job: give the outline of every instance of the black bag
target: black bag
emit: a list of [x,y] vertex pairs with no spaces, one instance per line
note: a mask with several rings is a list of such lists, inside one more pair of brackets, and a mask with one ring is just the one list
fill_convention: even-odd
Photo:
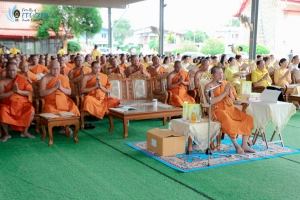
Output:
[[281,92],[278,97],[278,101],[284,101],[282,102],[286,101],[284,99],[284,92],[283,94],[284,89],[280,87],[272,86],[267,86],[266,89],[273,90],[281,91]]

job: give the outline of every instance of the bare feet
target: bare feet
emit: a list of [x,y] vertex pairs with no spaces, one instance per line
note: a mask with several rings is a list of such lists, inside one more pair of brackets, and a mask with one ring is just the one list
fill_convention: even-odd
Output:
[[24,137],[31,138],[36,138],[34,136],[27,132],[23,132],[19,135],[24,138]]
[[5,135],[1,140],[0,138],[0,142],[5,142],[12,137],[10,136],[12,135]]
[[255,153],[256,152],[249,147],[245,145],[246,146],[242,146],[242,148],[244,151],[245,152]]
[[239,154],[245,154],[244,150],[242,149],[244,148],[239,147],[236,149],[238,155]]

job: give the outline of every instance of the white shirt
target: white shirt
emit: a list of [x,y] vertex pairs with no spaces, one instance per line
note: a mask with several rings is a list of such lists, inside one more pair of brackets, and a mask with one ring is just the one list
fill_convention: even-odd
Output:
[[291,71],[295,69],[298,70],[299,70],[298,65],[292,64],[293,65],[289,66],[289,70]]

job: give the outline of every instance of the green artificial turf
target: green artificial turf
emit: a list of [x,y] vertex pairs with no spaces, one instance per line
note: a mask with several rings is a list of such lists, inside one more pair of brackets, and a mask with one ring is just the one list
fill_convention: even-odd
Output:
[[[41,142],[41,136],[37,134],[35,139],[28,139],[22,138],[16,133],[12,134],[13,138],[4,143],[0,143],[0,199],[299,199],[298,189],[300,182],[300,155],[291,155],[211,169],[187,173],[182,173],[170,168],[151,158],[127,146],[125,142],[146,140],[146,131],[153,128],[168,128],[162,125],[162,120],[158,119],[137,121],[130,121],[128,139],[123,139],[123,126],[121,120],[114,119],[115,127],[113,132],[109,132],[109,121],[107,117],[94,123],[97,129],[79,131],[79,143],[75,144],[72,138],[66,138],[58,133],[59,129],[54,130],[54,144],[51,148],[47,146],[48,138]],[[283,137],[286,145],[296,148],[300,148],[300,113],[298,112],[291,119],[283,131]],[[272,133],[272,125],[267,128],[268,138]]]

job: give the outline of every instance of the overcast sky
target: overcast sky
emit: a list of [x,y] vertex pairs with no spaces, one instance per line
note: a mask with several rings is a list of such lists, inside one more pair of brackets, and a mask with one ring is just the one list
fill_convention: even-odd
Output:
[[[165,0],[166,7],[165,8],[165,29],[178,30],[190,30],[195,29],[208,30],[228,23],[232,17],[238,10],[241,4],[241,0],[169,0]],[[148,26],[159,26],[159,0],[147,0],[145,1],[129,5],[129,7],[123,17],[125,19],[129,19],[133,28],[136,29]],[[112,20],[118,20],[125,11],[125,9],[112,9]],[[108,19],[107,9],[101,7],[101,14],[103,21],[103,27],[108,27],[107,23]]]

